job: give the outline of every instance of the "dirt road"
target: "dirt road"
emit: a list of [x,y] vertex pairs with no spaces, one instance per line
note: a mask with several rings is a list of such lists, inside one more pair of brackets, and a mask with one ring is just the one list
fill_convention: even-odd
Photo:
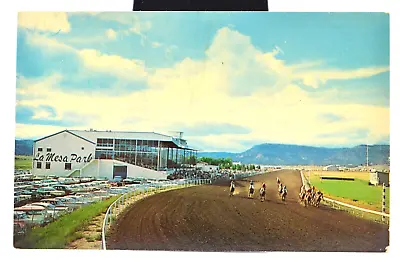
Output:
[[[229,198],[229,182],[170,191],[152,196],[132,206],[114,226],[114,230],[107,239],[107,249],[211,251],[373,251],[377,252],[385,250],[389,240],[388,226],[366,220],[323,206],[319,208],[311,207],[306,208],[299,204],[297,197],[301,183],[299,171],[285,170],[253,177],[257,191],[254,199],[247,199],[249,180],[237,181],[237,194]],[[284,203],[278,198],[276,176],[288,187],[288,196]],[[263,182],[267,185],[266,202],[261,202],[258,197],[258,190]]]

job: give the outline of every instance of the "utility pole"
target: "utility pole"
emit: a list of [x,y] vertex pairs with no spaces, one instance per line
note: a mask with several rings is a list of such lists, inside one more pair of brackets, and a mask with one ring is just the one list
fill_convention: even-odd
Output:
[[366,144],[366,156],[367,168],[367,172],[369,172],[369,168],[368,153],[368,144]]

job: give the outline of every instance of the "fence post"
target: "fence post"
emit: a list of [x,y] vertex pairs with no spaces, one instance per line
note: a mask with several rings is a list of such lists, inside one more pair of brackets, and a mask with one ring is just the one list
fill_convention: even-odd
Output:
[[[385,213],[385,195],[386,197],[385,193],[386,195],[385,183],[383,183],[382,190],[382,213]],[[382,221],[386,222],[385,221],[385,216],[382,216]]]
[[110,210],[109,214],[109,218],[110,222],[109,220],[109,224],[111,227],[112,220],[113,210],[112,212],[113,207],[111,207]]

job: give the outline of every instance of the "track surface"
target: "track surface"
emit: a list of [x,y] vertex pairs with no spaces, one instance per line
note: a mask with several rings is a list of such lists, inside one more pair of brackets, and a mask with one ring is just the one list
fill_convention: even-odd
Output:
[[[299,171],[284,170],[254,177],[256,191],[254,199],[247,199],[248,180],[236,181],[236,195],[229,197],[229,182],[222,183],[217,185],[208,185],[164,192],[150,197],[133,205],[119,220],[107,240],[107,249],[206,251],[348,251],[385,251],[385,247],[389,245],[389,239],[388,226],[376,223],[352,216],[345,212],[334,210],[324,206],[319,208],[311,207],[306,208],[298,202],[297,197],[301,183]],[[288,196],[286,202],[282,202],[278,197],[276,181],[277,175],[288,188]],[[257,194],[262,182],[267,184],[266,202],[261,202]]]

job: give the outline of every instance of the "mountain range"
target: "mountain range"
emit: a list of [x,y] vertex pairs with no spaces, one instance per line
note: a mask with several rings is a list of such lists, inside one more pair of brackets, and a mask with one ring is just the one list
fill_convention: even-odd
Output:
[[[276,165],[328,165],[332,164],[349,165],[347,164],[360,165],[366,163],[366,145],[360,145],[350,148],[331,148],[295,145],[266,143],[257,145],[243,152],[238,153],[220,152],[198,152],[198,157],[226,158],[229,157],[232,161],[247,164]],[[368,145],[369,162],[373,164],[388,164],[390,153],[390,145]],[[15,140],[15,155],[32,155],[33,149],[33,140]]]
[[34,141],[32,140],[15,140],[15,155],[33,155],[33,145]]
[[[252,148],[240,153],[214,152],[199,152],[197,156],[202,157],[223,158],[230,157],[235,162],[246,164],[279,165],[328,165],[332,164],[347,165],[349,164],[356,165],[366,164],[366,153],[367,149],[366,145],[361,145],[349,148],[332,148],[305,146],[299,145],[275,144],[265,143],[253,146]],[[368,157],[370,164],[389,164],[390,149],[390,145],[368,145]]]

